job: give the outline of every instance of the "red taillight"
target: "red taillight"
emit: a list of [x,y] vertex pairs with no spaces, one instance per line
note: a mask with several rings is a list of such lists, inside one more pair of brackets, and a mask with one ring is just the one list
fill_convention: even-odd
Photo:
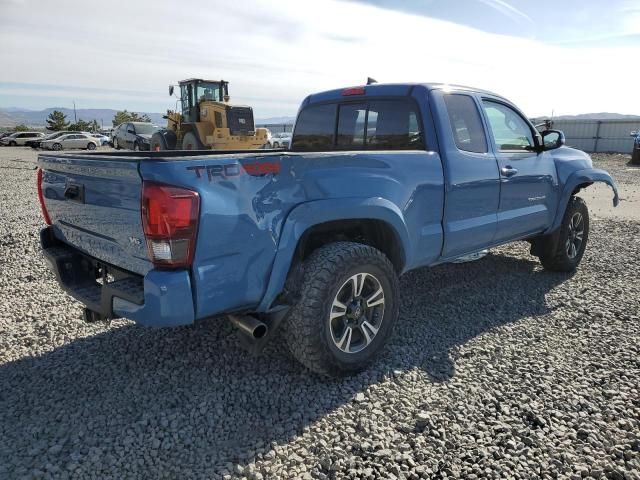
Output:
[[144,181],[142,195],[142,219],[149,257],[155,266],[176,268],[191,266],[194,254],[200,201],[198,193],[184,188]]
[[365,88],[363,87],[351,87],[353,88],[348,88],[343,90],[342,92],[342,96],[363,95],[366,93]]
[[52,225],[48,212],[45,205],[43,192],[42,188],[43,178],[43,170],[38,167],[37,174],[37,192],[40,205],[42,213],[44,220],[47,225]]

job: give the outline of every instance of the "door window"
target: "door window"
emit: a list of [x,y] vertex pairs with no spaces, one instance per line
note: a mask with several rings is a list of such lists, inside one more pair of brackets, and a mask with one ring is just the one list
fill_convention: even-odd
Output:
[[474,100],[471,96],[459,94],[445,94],[444,98],[455,143],[459,150],[477,153],[486,153],[488,150],[486,138],[479,111]]
[[494,141],[498,149],[502,151],[531,151],[534,144],[533,134],[529,125],[516,111],[504,104],[487,100],[483,100],[483,105],[491,130]]

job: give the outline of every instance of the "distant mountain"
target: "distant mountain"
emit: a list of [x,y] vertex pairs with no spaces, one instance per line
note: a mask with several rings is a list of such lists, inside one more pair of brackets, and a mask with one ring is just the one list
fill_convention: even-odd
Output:
[[[56,110],[62,111],[70,122],[74,122],[74,114],[73,109],[58,107],[36,111],[13,108],[0,108],[0,127],[12,127],[19,124],[24,124],[31,127],[41,127],[46,125],[46,120],[50,113]],[[77,120],[91,121],[95,119],[106,127],[111,127],[113,118],[117,111],[113,109],[76,109]],[[146,113],[151,119],[153,123],[164,124],[165,120],[162,117],[163,113],[137,112],[141,114]]]
[[[562,115],[553,117],[554,120],[640,120],[640,115],[631,115],[614,113],[604,112],[599,113],[589,113],[573,115]],[[543,120],[550,117],[537,117],[536,120]]]
[[256,124],[264,125],[265,124],[293,124],[295,120],[295,117],[287,116],[280,117],[273,117],[262,119],[255,119]]

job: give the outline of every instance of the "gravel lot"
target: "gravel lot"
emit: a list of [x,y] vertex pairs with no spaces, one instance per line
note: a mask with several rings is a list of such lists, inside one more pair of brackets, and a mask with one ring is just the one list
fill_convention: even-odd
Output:
[[[172,330],[149,330],[123,320],[94,325],[82,323],[80,306],[60,291],[38,252],[38,230],[41,224],[35,189],[34,154],[27,148],[1,148],[0,163],[0,478],[221,478],[399,478],[584,478],[640,479],[640,220],[597,216],[581,267],[574,276],[544,272],[523,243],[497,249],[478,262],[414,271],[401,279],[402,305],[397,332],[383,356],[369,371],[348,379],[327,380],[308,373],[286,355],[277,341],[259,358],[243,353],[231,328],[223,321]],[[640,185],[640,171],[625,166],[628,156],[597,156],[597,164],[609,169],[621,184],[622,197],[632,200]],[[610,192],[604,190],[598,201],[610,201]]]

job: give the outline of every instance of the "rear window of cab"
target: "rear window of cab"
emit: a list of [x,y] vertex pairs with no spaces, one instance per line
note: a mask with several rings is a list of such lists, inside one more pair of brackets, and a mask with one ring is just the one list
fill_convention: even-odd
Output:
[[385,150],[423,150],[425,146],[416,103],[408,99],[391,99],[359,102],[348,102],[310,105],[303,109],[298,116],[292,141],[291,149],[297,151]]

